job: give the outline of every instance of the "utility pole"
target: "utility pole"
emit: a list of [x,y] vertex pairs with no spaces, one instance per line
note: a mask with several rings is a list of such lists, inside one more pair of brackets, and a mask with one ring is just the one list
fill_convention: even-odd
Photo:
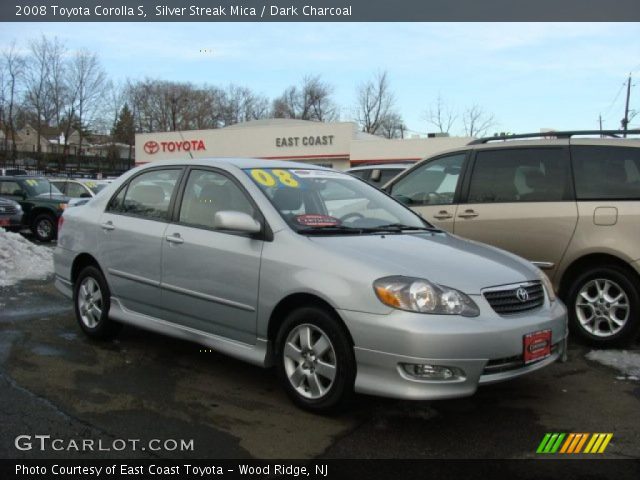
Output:
[[627,85],[627,90],[625,108],[625,113],[624,117],[622,121],[622,126],[624,133],[623,135],[626,139],[627,133],[629,121],[629,104],[630,100],[631,78],[631,73],[629,73]]
[[[602,117],[600,113],[599,115],[599,128],[600,132],[602,132]],[[602,134],[601,133],[601,138],[602,138]]]

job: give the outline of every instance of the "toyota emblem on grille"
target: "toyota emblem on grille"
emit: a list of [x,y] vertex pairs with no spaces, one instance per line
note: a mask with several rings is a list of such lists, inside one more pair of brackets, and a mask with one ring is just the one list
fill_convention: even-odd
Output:
[[516,293],[516,297],[523,303],[529,300],[529,295],[528,291],[525,288],[521,287],[517,289]]

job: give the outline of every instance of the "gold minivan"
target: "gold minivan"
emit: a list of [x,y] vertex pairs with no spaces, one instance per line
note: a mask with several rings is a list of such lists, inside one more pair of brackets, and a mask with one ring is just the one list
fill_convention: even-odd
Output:
[[[526,258],[546,272],[558,293],[568,306],[572,331],[596,346],[622,345],[635,339],[640,327],[640,140],[621,138],[622,132],[581,131],[538,134],[515,135],[474,140],[469,145],[422,160],[386,185],[385,191],[409,206],[438,227],[464,237],[496,246]],[[640,131],[626,132],[637,135]]]

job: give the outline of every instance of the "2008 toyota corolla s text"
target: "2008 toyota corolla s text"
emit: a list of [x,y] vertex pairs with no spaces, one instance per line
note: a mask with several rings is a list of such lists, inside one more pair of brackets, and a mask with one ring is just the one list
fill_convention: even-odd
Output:
[[73,300],[79,327],[92,338],[110,338],[123,323],[190,340],[263,367],[275,365],[284,388],[298,406],[317,411],[332,409],[344,404],[354,391],[403,399],[435,399],[470,395],[482,384],[509,379],[547,366],[565,353],[566,310],[554,294],[546,276],[530,263],[503,251],[440,231],[398,202],[354,176],[305,164],[247,159],[220,159],[153,163],[130,171],[83,207],[68,209],[63,216],[55,256],[56,286]]

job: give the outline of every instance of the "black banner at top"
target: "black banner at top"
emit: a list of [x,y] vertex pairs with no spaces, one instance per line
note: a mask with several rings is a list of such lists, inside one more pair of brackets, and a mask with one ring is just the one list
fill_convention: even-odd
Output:
[[478,21],[640,21],[640,4],[638,0],[217,0],[3,0],[0,4],[0,21],[5,22],[407,22]]

